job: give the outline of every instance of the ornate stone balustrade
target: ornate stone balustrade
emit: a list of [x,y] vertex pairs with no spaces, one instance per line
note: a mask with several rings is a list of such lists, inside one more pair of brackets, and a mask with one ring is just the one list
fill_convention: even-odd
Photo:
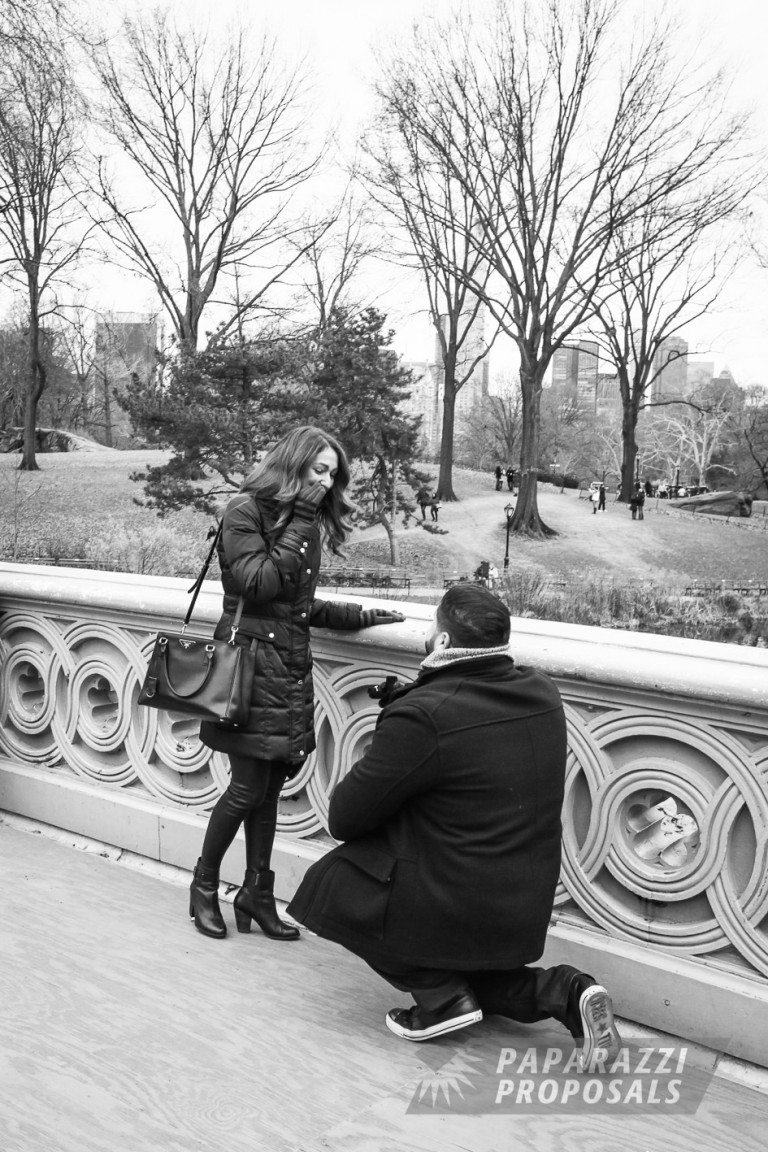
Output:
[[[623,1014],[758,1062],[765,1062],[764,1038],[768,1025],[768,660],[765,651],[516,619],[511,644],[520,663],[533,663],[555,676],[565,700],[570,732],[561,880],[547,960],[568,959],[610,982]],[[226,760],[200,745],[190,720],[135,706],[154,632],[179,621],[185,603],[186,581],[0,563],[0,807],[187,868],[195,858],[207,812],[226,783]],[[308,862],[328,847],[326,817],[330,792],[363,749],[379,712],[365,688],[391,672],[405,679],[415,676],[430,608],[406,604],[407,623],[358,634],[315,633],[318,750],[282,795],[277,866],[281,893],[288,896]],[[196,619],[211,629],[219,613],[220,591],[213,583],[202,592]],[[237,844],[227,863],[226,879],[239,880],[243,850]]]

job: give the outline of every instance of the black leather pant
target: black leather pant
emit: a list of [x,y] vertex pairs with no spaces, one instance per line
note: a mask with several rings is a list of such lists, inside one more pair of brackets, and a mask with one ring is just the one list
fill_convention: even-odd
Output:
[[279,795],[289,771],[289,765],[279,762],[257,760],[230,755],[231,782],[212,811],[204,840],[201,856],[203,865],[217,871],[241,824],[245,825],[246,865],[249,870],[262,871],[269,869],[276,828]]
[[376,972],[400,991],[409,992],[420,1007],[430,1011],[436,1010],[461,993],[472,992],[484,1014],[496,1014],[524,1023],[531,1023],[552,1017],[567,1027],[576,1038],[582,1031],[577,999],[570,996],[572,984],[577,976],[587,983],[595,982],[570,965],[559,965],[548,969],[524,967],[507,970],[456,972],[409,967],[405,965],[389,965],[386,970],[367,961]]

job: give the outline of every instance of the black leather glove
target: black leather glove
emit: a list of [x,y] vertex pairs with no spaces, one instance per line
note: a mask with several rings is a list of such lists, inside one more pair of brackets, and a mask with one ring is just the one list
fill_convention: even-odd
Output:
[[308,521],[314,521],[320,506],[326,495],[326,487],[317,481],[316,483],[303,487],[295,499],[293,513],[294,519]]
[[360,628],[364,628],[404,621],[406,618],[403,614],[398,612],[376,608],[372,609],[363,610],[361,614]]
[[388,675],[384,681],[372,686],[368,687],[367,692],[368,696],[372,699],[377,700],[382,708],[387,706],[391,701],[393,694],[406,686],[405,682],[400,682],[395,675]]

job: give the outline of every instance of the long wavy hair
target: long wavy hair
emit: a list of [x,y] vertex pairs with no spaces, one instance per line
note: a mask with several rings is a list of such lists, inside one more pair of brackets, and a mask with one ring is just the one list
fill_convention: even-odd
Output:
[[261,460],[245,478],[240,491],[251,493],[256,499],[265,498],[276,502],[280,509],[274,532],[280,531],[290,518],[294,501],[302,486],[302,478],[307,468],[321,451],[329,447],[337,454],[338,468],[332,485],[321,506],[319,516],[322,531],[328,546],[334,554],[339,554],[341,547],[350,534],[351,526],[348,516],[356,507],[344,495],[350,481],[350,469],[346,455],[341,445],[334,437],[314,426],[305,425],[295,428],[269,449]]

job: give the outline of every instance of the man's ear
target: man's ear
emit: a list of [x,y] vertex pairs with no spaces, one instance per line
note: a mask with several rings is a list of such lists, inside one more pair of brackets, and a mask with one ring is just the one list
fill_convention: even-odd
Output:
[[436,635],[433,647],[433,651],[444,650],[449,649],[452,645],[450,635],[445,631],[441,631]]

